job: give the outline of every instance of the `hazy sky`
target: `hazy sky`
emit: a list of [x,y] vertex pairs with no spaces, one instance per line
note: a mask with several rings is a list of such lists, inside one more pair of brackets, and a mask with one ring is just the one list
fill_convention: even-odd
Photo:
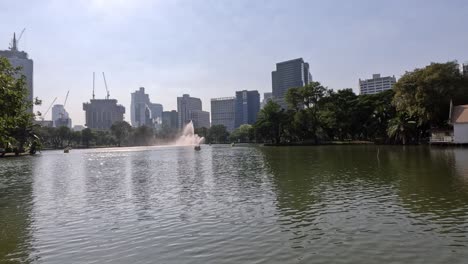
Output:
[[369,0],[315,1],[212,0],[186,1],[164,0],[44,0],[38,1],[0,0],[0,49],[6,49],[13,32],[27,28],[19,47],[26,51],[34,61],[34,93],[45,103],[36,109],[44,111],[56,96],[62,104],[66,93],[71,90],[67,107],[74,124],[84,124],[83,103],[92,97],[92,71],[97,72],[96,98],[104,98],[106,92],[100,72],[105,72],[111,95],[126,107],[125,120],[130,118],[130,93],[144,85],[152,101],[163,104],[165,110],[176,109],[176,97],[186,93],[202,99],[204,110],[210,111],[210,98],[232,96],[236,90],[257,90],[261,93],[271,91],[271,74],[276,62],[301,57],[309,62],[313,79],[333,89],[352,88],[357,92],[358,78],[370,78],[373,73],[401,76],[405,71],[434,62],[457,60],[461,62],[468,60],[468,0],[397,0],[387,1]]

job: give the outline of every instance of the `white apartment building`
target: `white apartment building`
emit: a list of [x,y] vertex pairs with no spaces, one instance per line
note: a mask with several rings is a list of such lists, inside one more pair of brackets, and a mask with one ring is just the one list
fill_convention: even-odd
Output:
[[396,79],[395,76],[391,76],[383,77],[382,78],[380,74],[373,74],[373,78],[364,80],[359,79],[359,82],[360,94],[374,94],[379,93],[383,91],[392,89],[394,84],[396,83]]

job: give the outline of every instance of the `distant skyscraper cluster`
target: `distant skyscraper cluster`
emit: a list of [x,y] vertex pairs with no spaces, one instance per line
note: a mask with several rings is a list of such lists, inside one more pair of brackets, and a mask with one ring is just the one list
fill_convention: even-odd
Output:
[[380,74],[373,74],[373,75],[372,79],[368,79],[364,80],[359,79],[359,84],[360,94],[374,94],[382,92],[388,90],[392,89],[394,84],[396,83],[396,79],[395,76],[393,76],[381,77]]
[[222,125],[226,127],[229,132],[230,132],[244,124],[254,124],[257,119],[257,115],[260,109],[260,96],[257,90],[250,91],[244,90],[235,92],[236,97],[216,98],[211,99],[211,103],[212,125]]
[[137,127],[145,125],[151,127],[159,127],[162,123],[162,119],[163,107],[161,104],[151,103],[149,97],[149,95],[145,93],[145,88],[141,86],[138,90],[131,94],[131,107],[130,105],[131,122],[132,126]]
[[202,108],[202,101],[198,98],[192,97],[188,94],[183,94],[183,97],[177,97],[178,126],[179,129],[183,129],[183,127],[191,121],[193,122],[195,128],[205,127],[210,128],[210,116],[209,112],[203,111]]
[[217,98],[211,99],[211,103],[212,125],[219,124],[224,125],[230,132],[244,124],[254,124],[257,120],[257,116],[260,110],[270,101],[276,101],[282,108],[287,109],[285,98],[288,89],[296,87],[302,87],[308,84],[313,80],[309,70],[309,65],[301,58],[280,62],[276,64],[276,70],[272,71],[271,77],[272,79],[272,91],[264,93],[263,101],[260,104],[260,95],[257,90],[247,91],[248,90],[237,91],[234,98]]

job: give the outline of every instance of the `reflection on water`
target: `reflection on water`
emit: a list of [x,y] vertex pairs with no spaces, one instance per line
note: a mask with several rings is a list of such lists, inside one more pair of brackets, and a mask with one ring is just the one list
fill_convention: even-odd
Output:
[[0,160],[0,263],[7,259],[13,262],[22,263],[26,263],[30,261],[29,254],[31,250],[31,234],[33,230],[31,215],[33,205],[32,190],[32,183],[31,172],[35,161],[30,158],[20,159],[13,158],[6,163]]
[[104,263],[309,263],[313,262],[338,263],[368,263],[371,258],[374,262],[415,263],[462,263],[468,255],[468,150],[418,147],[334,146],[282,148],[205,146],[197,153],[190,147],[167,147],[77,150],[67,155],[53,151],[35,157],[4,159],[0,161],[0,261],[54,263]]

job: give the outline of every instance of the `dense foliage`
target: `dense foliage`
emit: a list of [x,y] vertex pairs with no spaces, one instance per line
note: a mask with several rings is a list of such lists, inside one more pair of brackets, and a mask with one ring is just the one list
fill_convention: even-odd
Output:
[[12,67],[8,60],[4,58],[0,58],[0,156],[7,152],[14,152],[18,154],[28,150],[33,155],[40,147],[40,143],[39,139],[34,132],[33,120],[34,116],[30,111],[33,105],[32,103],[26,100],[28,93],[24,76],[21,75],[20,68],[16,68]]
[[80,147],[99,147],[122,146],[141,146],[152,145],[156,143],[157,135],[151,127],[143,126],[136,128],[132,128],[127,122],[123,121],[114,123],[109,131],[103,130],[92,130],[88,128],[81,131],[73,131],[67,127],[64,126],[56,128],[52,127],[42,127],[36,130],[41,138],[45,147],[49,148]]

